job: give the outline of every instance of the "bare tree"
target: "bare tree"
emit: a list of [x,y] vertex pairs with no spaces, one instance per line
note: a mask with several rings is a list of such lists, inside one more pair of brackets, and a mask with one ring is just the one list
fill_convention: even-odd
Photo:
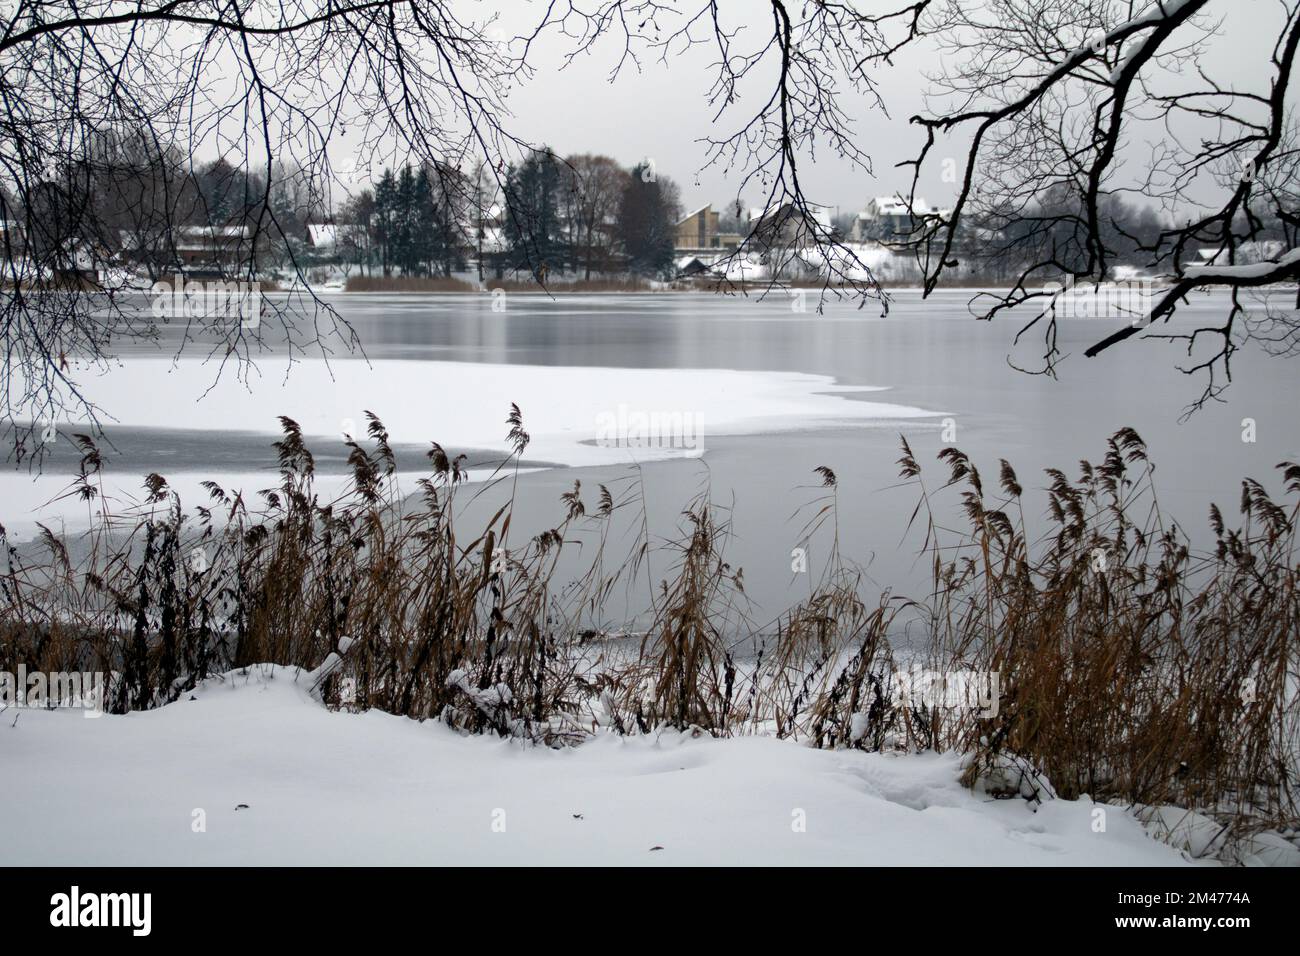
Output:
[[594,267],[597,271],[608,270],[615,231],[615,218],[628,174],[616,161],[606,156],[584,154],[567,157],[562,168],[566,217],[571,232],[569,245],[573,252],[575,269],[582,268],[584,279],[590,279]]
[[[795,257],[815,259],[823,281],[819,304],[829,296],[888,302],[868,267],[838,239],[822,209],[806,194],[800,166],[819,149],[833,153],[870,175],[871,159],[857,141],[853,122],[840,101],[845,95],[864,96],[879,109],[885,107],[873,78],[873,69],[888,62],[896,50],[917,36],[926,0],[880,14],[861,11],[852,4],[819,0],[798,3],[770,0],[762,8],[768,18],[766,29],[748,29],[754,6],[718,2],[672,4],[649,0],[603,0],[583,10],[575,2],[549,4],[549,15],[537,31],[555,27],[574,42],[571,58],[587,52],[601,36],[615,38],[623,50],[610,79],[650,55],[665,63],[695,47],[710,48],[716,55],[707,99],[717,126],[728,131],[706,141],[706,165],[736,174],[740,192],[759,193],[763,210],[780,220],[783,233],[799,237],[797,243],[776,247],[754,232],[711,267],[723,290],[734,288],[732,266],[743,276],[745,262],[752,257],[770,262],[767,290],[787,287],[782,277]],[[740,106],[741,101],[758,103],[756,110]],[[772,262],[776,248],[783,250],[778,262]]]
[[[221,279],[258,281],[269,249],[285,252],[290,273],[301,276],[279,180],[292,174],[307,205],[333,208],[331,155],[359,156],[369,169],[402,165],[449,172],[446,192],[497,196],[509,165],[535,148],[510,133],[505,99],[511,85],[534,79],[533,52],[544,36],[565,42],[571,59],[603,42],[621,49],[613,74],[700,48],[714,53],[705,95],[719,133],[704,144],[706,164],[725,170],[791,240],[773,244],[756,229],[729,258],[792,256],[815,269],[827,294],[889,303],[867,266],[842,244],[801,177],[806,161],[820,148],[870,173],[845,98],[884,108],[875,76],[905,45],[934,41],[951,54],[935,84],[946,98],[935,113],[913,118],[926,135],[914,172],[960,155],[957,201],[950,215],[914,209],[922,226],[914,240],[931,291],[954,262],[968,224],[1021,221],[1030,228],[988,229],[993,242],[1012,242],[1028,257],[1009,290],[982,310],[985,316],[1044,295],[1045,372],[1058,361],[1051,297],[1032,284],[1055,274],[1105,281],[1114,264],[1110,197],[1127,188],[1144,190],[1173,207],[1210,179],[1222,190],[1218,200],[1143,247],[1173,280],[1151,311],[1152,321],[1169,320],[1188,291],[1209,286],[1230,288],[1233,305],[1225,326],[1186,333],[1222,337],[1220,353],[1196,366],[1212,373],[1206,396],[1218,394],[1217,369],[1228,373],[1243,291],[1297,275],[1292,134],[1286,103],[1299,32],[1295,0],[1276,0],[1277,36],[1267,89],[1240,93],[1198,69],[1199,45],[1214,39],[1213,7],[1229,0],[985,0],[918,0],[874,12],[831,0],[726,5],[719,0],[538,0],[523,17],[467,19],[439,0],[16,0],[0,31],[0,171],[6,228],[2,302],[6,373],[0,423],[99,413],[68,359],[102,367],[122,340],[158,335],[156,325],[132,311],[102,278],[120,258],[123,229],[144,235],[162,271],[179,263],[179,228],[198,222],[231,228],[238,255],[220,263]],[[220,368],[243,369],[262,347],[277,346],[293,361],[308,351],[358,347],[355,336],[338,314],[299,285],[255,328],[187,321],[178,348],[199,342]],[[1164,136],[1143,183],[1118,182],[1119,157],[1135,123],[1152,121],[1174,131],[1185,118],[1210,122],[1214,136]],[[212,206],[188,158],[217,155],[258,174],[244,178],[233,218]],[[147,170],[125,207],[108,216],[97,198],[122,169]],[[1245,267],[1243,246],[1264,234],[1282,234],[1286,252]],[[1292,324],[1248,327],[1281,350],[1292,347]],[[1088,350],[1095,355],[1135,333],[1125,327]],[[1188,265],[1192,245],[1214,247],[1210,262]],[[1054,190],[1065,205],[1045,213],[1035,202]],[[499,187],[486,189],[476,167]]]
[[[430,0],[16,0],[0,24],[0,176],[5,188],[0,309],[5,351],[0,423],[13,426],[20,445],[38,421],[72,417],[99,424],[101,409],[83,389],[84,372],[109,363],[119,342],[160,337],[158,325],[109,279],[131,244],[143,244],[159,274],[180,271],[185,227],[220,229],[233,248],[211,265],[221,281],[257,282],[265,278],[268,250],[287,251],[289,269],[302,278],[282,197],[287,175],[309,192],[327,190],[334,177],[330,157],[341,150],[377,163],[397,155],[434,168],[457,167],[480,155],[500,169],[499,157],[523,146],[502,125],[504,89],[523,69],[508,45],[490,36],[491,22],[473,23]],[[231,366],[242,372],[260,349],[275,346],[292,361],[309,350],[356,348],[358,340],[340,316],[299,284],[288,296],[268,300],[272,312],[259,324],[184,318],[177,348],[199,345],[214,361],[214,375]],[[198,169],[177,157],[224,156],[235,170],[260,169],[260,174],[232,177],[227,190],[204,190]],[[110,214],[104,201],[106,182],[117,195]]]
[[[1181,370],[1205,375],[1205,387],[1192,408],[1219,397],[1231,377],[1231,359],[1242,340],[1253,336],[1275,351],[1294,351],[1300,326],[1295,313],[1262,296],[1249,311],[1244,300],[1249,291],[1300,277],[1295,130],[1289,104],[1300,32],[1300,4],[1292,0],[1251,4],[1261,34],[1274,40],[1257,89],[1245,89],[1215,78],[1207,64],[1229,4],[1215,0],[989,0],[979,5],[948,0],[927,5],[917,32],[936,41],[945,54],[946,72],[934,77],[930,111],[913,118],[927,138],[913,165],[913,203],[921,180],[949,167],[958,195],[950,214],[914,209],[924,226],[912,245],[922,261],[927,294],[959,263],[971,230],[978,227],[985,254],[1019,263],[1006,291],[975,298],[972,309],[983,319],[1027,303],[1032,312],[1017,338],[1038,327],[1045,345],[1039,373],[1054,374],[1061,359],[1057,325],[1066,283],[1103,283],[1115,278],[1117,235],[1141,250],[1141,266],[1167,279],[1146,310],[1099,340],[1084,353],[1094,357],[1139,334],[1181,341],[1191,361]],[[1153,238],[1128,237],[1113,215],[1115,197],[1136,192],[1161,203],[1167,223]],[[1181,330],[1169,325],[1191,291],[1228,289],[1228,303],[1223,324]],[[1279,239],[1263,252],[1259,241],[1268,235]],[[1198,344],[1203,335],[1217,343],[1209,352]]]
[[[16,0],[0,24],[0,179],[5,189],[4,229],[3,302],[5,369],[0,424],[79,417],[98,425],[100,410],[73,369],[103,367],[124,340],[158,338],[160,330],[105,279],[131,245],[147,250],[152,276],[180,270],[183,227],[220,228],[238,253],[216,264],[221,279],[254,282],[263,277],[269,249],[303,277],[285,211],[287,194],[330,208],[331,156],[342,150],[376,166],[409,162],[424,168],[467,171],[479,163],[499,184],[510,162],[530,149],[506,128],[505,91],[534,75],[529,53],[547,32],[565,38],[576,57],[605,36],[624,47],[616,72],[647,54],[666,59],[698,44],[712,44],[718,57],[710,101],[720,118],[738,101],[742,86],[766,87],[759,109],[711,146],[711,161],[743,170],[743,185],[762,184],[768,206],[787,206],[817,244],[833,241],[805,201],[797,162],[819,142],[866,167],[836,100],[839,86],[874,92],[866,67],[890,53],[880,19],[859,15],[836,3],[811,3],[797,12],[782,0],[771,0],[771,34],[744,48],[717,1],[665,5],[652,0],[537,3],[531,26],[507,32],[495,19],[467,20],[436,0]],[[177,348],[199,344],[221,369],[243,371],[260,349],[276,345],[291,357],[359,345],[340,315],[305,290],[271,301],[274,315],[255,327],[186,318]],[[203,188],[194,167],[177,159],[207,154],[224,157],[236,167],[263,171],[239,180],[239,201]],[[124,176],[131,184],[111,217],[98,201],[104,183]],[[879,294],[868,274],[849,283],[857,293]],[[286,174],[302,187],[285,192]]]

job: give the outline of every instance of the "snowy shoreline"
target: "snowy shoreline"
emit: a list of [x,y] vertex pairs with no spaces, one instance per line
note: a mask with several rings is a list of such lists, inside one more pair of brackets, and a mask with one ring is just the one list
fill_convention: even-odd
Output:
[[8,865],[471,864],[744,865],[749,864],[1174,866],[1192,861],[1154,838],[1122,807],[1063,800],[996,800],[960,787],[958,757],[932,754],[901,756],[820,750],[762,736],[718,740],[670,732],[644,737],[599,736],[577,747],[555,750],[483,736],[461,736],[442,725],[383,714],[330,712],[310,696],[306,671],[262,665],[206,682],[180,700],[161,709],[88,719],[73,710],[7,712],[0,733],[0,760],[23,769],[0,788],[0,842]]

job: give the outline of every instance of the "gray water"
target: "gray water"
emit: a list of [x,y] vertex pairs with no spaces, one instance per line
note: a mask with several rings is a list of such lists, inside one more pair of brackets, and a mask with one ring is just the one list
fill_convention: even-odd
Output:
[[[1224,398],[1179,421],[1204,387],[1204,378],[1182,375],[1175,366],[1189,363],[1181,345],[1135,338],[1092,360],[1082,350],[1124,323],[1098,319],[1063,320],[1058,345],[1065,355],[1059,380],[1017,372],[1008,361],[1031,367],[1043,349],[1040,335],[1013,346],[1021,321],[975,322],[965,306],[973,293],[949,290],[923,301],[917,292],[897,291],[887,318],[874,306],[829,305],[825,314],[792,312],[788,296],[768,300],[688,294],[542,296],[512,294],[507,311],[494,312],[486,295],[339,295],[330,299],[356,330],[370,360],[404,359],[567,366],[787,370],[832,376],[839,384],[889,387],[866,398],[944,412],[956,421],[956,445],[971,455],[992,489],[1000,457],[1013,463],[1025,488],[1027,517],[1032,521],[1045,509],[1043,467],[1056,466],[1075,476],[1079,458],[1101,459],[1107,437],[1121,426],[1133,426],[1150,446],[1162,508],[1202,544],[1211,501],[1234,515],[1242,476],[1252,476],[1281,491],[1273,466],[1300,457],[1300,427],[1296,420],[1295,365],[1248,342],[1232,361],[1233,381]],[[742,568],[756,620],[775,614],[808,588],[812,575],[791,574],[791,555],[803,521],[793,513],[821,493],[813,469],[824,464],[839,477],[839,536],[844,556],[862,564],[876,583],[915,593],[926,582],[924,563],[914,560],[919,537],[904,532],[917,497],[912,489],[898,487],[899,432],[905,433],[935,488],[947,472],[933,457],[945,444],[937,419],[873,423],[842,428],[709,438],[702,460],[650,463],[641,473],[652,535],[672,538],[683,506],[706,486],[714,500],[731,507],[734,532],[727,554]],[[270,470],[275,462],[266,437],[247,433],[110,429],[115,447],[108,467],[136,474],[157,470],[219,471],[234,461]],[[554,469],[520,478],[516,531],[536,532],[560,522],[560,494],[580,479],[592,510],[596,483],[627,480],[624,468]],[[1203,295],[1179,312],[1174,330],[1221,323],[1226,299]],[[325,467],[343,467],[341,449],[319,449]],[[70,470],[76,459],[65,449],[47,467]],[[469,510],[486,514],[498,500],[486,493]],[[825,542],[815,542],[810,559],[814,572],[825,555]],[[955,494],[948,494],[948,522],[960,526]],[[1255,442],[1242,441],[1245,418],[1255,420]],[[417,450],[403,447],[398,456],[418,465]],[[663,557],[651,569],[656,579],[669,571]]]

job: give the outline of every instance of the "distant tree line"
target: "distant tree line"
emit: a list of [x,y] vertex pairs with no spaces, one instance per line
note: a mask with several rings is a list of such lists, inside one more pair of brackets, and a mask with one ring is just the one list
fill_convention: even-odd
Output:
[[97,134],[93,148],[80,157],[54,163],[21,194],[0,186],[0,221],[22,224],[21,235],[7,233],[5,257],[31,256],[56,270],[85,269],[87,262],[102,266],[124,251],[155,273],[165,274],[179,264],[185,229],[193,227],[234,228],[247,239],[238,253],[265,265],[282,265],[305,252],[306,223],[325,214],[323,192],[308,181],[298,166],[277,163],[273,178],[265,168],[251,168],[219,158],[194,165],[177,147],[157,150],[136,136]]
[[627,170],[610,157],[586,154],[561,158],[545,147],[534,151],[499,174],[480,168],[467,175],[459,170],[404,167],[397,172],[387,168],[375,185],[358,191],[341,209],[337,221],[344,227],[341,254],[385,274],[444,275],[465,268],[470,257],[495,275],[523,272],[544,283],[550,276],[632,272],[648,276],[666,276],[672,272],[675,229],[681,208],[678,187],[646,161]]
[[[296,168],[278,164],[273,174],[222,157],[195,165],[177,148],[156,154],[127,136],[106,141],[90,158],[52,168],[45,180],[27,193],[27,203],[0,189],[0,219],[30,222],[24,240],[28,252],[42,256],[66,246],[71,270],[73,247],[94,248],[97,261],[129,249],[161,275],[179,265],[184,227],[242,228],[249,238],[240,255],[251,255],[260,266],[311,265],[330,259],[386,274],[450,277],[476,260],[482,269],[496,274],[523,273],[544,282],[549,276],[624,273],[663,277],[672,273],[675,229],[681,211],[678,187],[646,161],[627,169],[608,156],[584,154],[562,158],[544,147],[500,171],[478,168],[467,173],[452,166],[424,163],[385,169],[374,184],[355,192],[331,215],[327,187]],[[334,248],[328,251],[310,245],[308,225],[323,222],[336,225]]]
[[625,170],[609,157],[583,154],[561,160],[548,150],[537,150],[507,173],[503,191],[502,226],[507,246],[497,267],[526,271],[544,280],[547,274],[573,272],[589,279],[593,272],[626,271],[644,275],[664,276],[672,272],[675,227],[681,211],[678,188],[672,181],[659,176],[648,161]]
[[408,164],[396,172],[386,168],[374,187],[361,190],[344,204],[338,219],[340,226],[338,254],[363,266],[378,266],[386,276],[398,271],[407,276],[451,276],[453,271],[466,268],[466,252],[470,233],[466,213],[472,209],[472,197],[467,178],[452,167]]
[[[955,235],[950,266],[993,278],[1011,278],[1032,265],[1039,279],[1046,282],[1064,274],[1082,274],[1089,256],[1087,218],[1076,197],[1063,188],[1050,188],[1027,204],[987,202],[981,209],[969,211]],[[1139,266],[1149,261],[1153,250],[1158,249],[1173,226],[1168,216],[1154,205],[1130,201],[1114,193],[1099,197],[1099,213],[1095,233],[1112,262]],[[1260,230],[1268,236],[1274,231],[1280,234],[1283,224],[1277,221]],[[912,237],[901,237],[898,245],[908,246]],[[1195,247],[1187,250],[1188,255],[1196,251]]]
[[[476,261],[482,273],[525,274],[545,283],[548,277],[623,274],[670,276],[673,271],[675,232],[681,209],[678,187],[646,161],[628,169],[606,155],[578,154],[562,158],[545,147],[502,169],[479,168],[466,172],[451,166],[428,163],[385,169],[374,184],[353,194],[331,218],[328,189],[291,164],[277,164],[273,172],[220,158],[194,165],[178,148],[158,153],[129,135],[104,136],[83,159],[56,164],[22,197],[0,187],[0,220],[24,222],[26,252],[45,259],[66,249],[71,269],[73,246],[92,246],[106,256],[132,245],[152,251],[151,271],[165,273],[177,262],[178,229],[189,226],[245,227],[248,238],[240,251],[266,267],[339,262],[386,274],[449,277]],[[965,271],[985,277],[1009,276],[1036,262],[1040,277],[1082,271],[1089,255],[1089,222],[1075,195],[1057,184],[1024,205],[991,201],[966,215],[954,239],[952,261]],[[1100,196],[1096,236],[1114,262],[1138,264],[1150,258],[1175,225],[1155,207],[1111,194]],[[1238,219],[1254,216],[1256,239],[1286,241],[1288,227],[1270,209],[1239,211]],[[332,220],[340,227],[333,250],[314,250],[308,242],[308,224]],[[744,208],[738,203],[723,210],[722,231],[748,232]],[[834,223],[836,237],[845,237],[853,216],[848,213]],[[880,240],[907,247],[906,228]]]

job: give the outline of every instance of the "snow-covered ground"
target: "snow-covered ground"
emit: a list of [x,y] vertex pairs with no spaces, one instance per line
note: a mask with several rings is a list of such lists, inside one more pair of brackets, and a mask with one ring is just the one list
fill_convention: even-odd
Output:
[[889,756],[815,750],[770,738],[708,739],[670,733],[634,739],[603,735],[575,748],[556,751],[488,737],[462,737],[436,722],[421,723],[384,714],[329,712],[308,694],[306,673],[269,666],[208,681],[189,698],[155,711],[86,719],[81,711],[7,711],[0,715],[0,764],[9,769],[0,788],[0,865],[49,864],[760,864],[1177,865],[1189,862],[1178,851],[1152,838],[1124,809],[1054,799],[1034,808],[1023,800],[991,800],[958,785],[959,762],[949,755]]

